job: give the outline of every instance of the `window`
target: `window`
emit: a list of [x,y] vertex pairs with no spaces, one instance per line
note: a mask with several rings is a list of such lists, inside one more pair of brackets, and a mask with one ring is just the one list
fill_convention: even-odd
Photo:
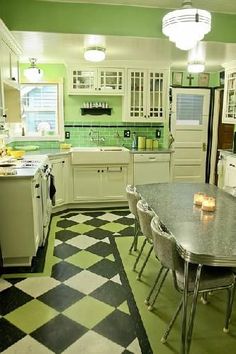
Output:
[[203,111],[203,106],[204,96],[202,95],[192,94],[178,94],[177,97],[176,123],[178,125],[202,125]]
[[21,84],[21,103],[22,119],[25,129],[25,135],[28,137],[51,140],[49,139],[64,139],[63,112],[62,85],[61,83],[27,83],[25,84]]

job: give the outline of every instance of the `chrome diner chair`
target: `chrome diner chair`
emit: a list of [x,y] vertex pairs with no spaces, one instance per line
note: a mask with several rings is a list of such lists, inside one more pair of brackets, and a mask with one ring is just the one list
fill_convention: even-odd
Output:
[[148,206],[148,204],[142,199],[138,201],[137,206],[137,211],[139,222],[140,228],[143,235],[145,237],[144,240],[134,264],[133,269],[135,271],[141,257],[143,253],[145,247],[147,243],[150,244],[150,248],[145,258],[137,277],[138,281],[140,279],[143,272],[149,259],[153,249],[152,231],[151,228],[151,221],[155,214]]
[[[193,295],[192,306],[189,317],[188,329],[182,337],[182,344],[187,350],[188,353],[190,349],[195,314],[198,292],[203,293],[215,290],[228,290],[227,307],[225,321],[224,332],[228,332],[229,328],[229,322],[231,314],[233,301],[234,277],[230,268],[207,266],[203,266],[198,290],[195,289],[195,281],[199,266],[195,264],[189,264],[189,272],[187,288],[187,295]],[[154,251],[163,267],[172,271],[174,286],[176,290],[183,294],[184,288],[184,261],[180,256],[177,250],[175,238],[172,234],[163,229],[163,227],[158,217],[154,217],[151,222],[153,238]],[[164,334],[161,340],[162,343],[165,343],[179,313],[184,304],[184,296],[182,296],[181,300]],[[183,316],[182,323],[182,328],[186,328],[187,321]]]
[[133,253],[132,252],[132,250],[137,251],[138,237],[139,232],[140,234],[140,227],[138,218],[137,207],[137,203],[141,198],[139,194],[136,190],[135,186],[127,185],[126,189],[126,193],[129,207],[130,212],[133,214],[134,218],[134,236],[133,241],[131,245],[129,250],[129,254]]

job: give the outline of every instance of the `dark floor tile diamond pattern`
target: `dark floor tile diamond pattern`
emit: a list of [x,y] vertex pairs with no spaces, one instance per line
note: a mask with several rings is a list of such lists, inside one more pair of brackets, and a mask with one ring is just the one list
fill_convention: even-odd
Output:
[[[68,229],[77,224],[92,225],[94,229],[84,233],[85,237],[92,237],[98,241],[86,248],[87,256],[92,265],[85,270],[93,276],[97,275],[107,279],[107,281],[90,293],[89,297],[93,299],[92,304],[101,303],[114,307],[108,316],[99,318],[92,330],[122,347],[121,353],[126,354],[131,353],[127,348],[137,336],[135,329],[137,324],[131,316],[117,309],[122,304],[129,299],[130,294],[125,286],[110,280],[121,271],[119,262],[116,258],[116,252],[114,238],[133,235],[133,221],[128,210],[117,210],[89,211],[78,211],[64,212],[57,223],[57,227],[62,228],[55,233],[55,238],[62,242],[54,247],[54,256],[62,260],[53,265],[50,276],[61,283],[52,288],[50,282],[44,293],[37,297],[38,301],[49,307],[53,311],[60,313],[29,334],[34,339],[56,354],[61,353],[76,342],[83,341],[83,337],[90,329],[79,320],[82,314],[76,313],[73,318],[71,311],[66,309],[80,308],[80,301],[87,301],[87,295],[82,293],[79,273],[84,270],[86,261],[83,256],[80,249],[65,243],[80,234]],[[0,351],[3,351],[16,343],[26,335],[23,331],[16,327],[4,318],[6,314],[16,310],[34,298],[17,288],[13,285],[23,279],[7,279],[12,286],[0,292],[0,315],[4,316],[0,320],[0,338],[5,338],[0,343]],[[112,231],[111,223],[125,225],[125,229],[117,233],[100,228],[107,224]],[[92,218],[79,223],[69,219],[81,214]],[[72,265],[64,259],[77,254]],[[73,277],[73,288],[63,283]],[[25,351],[24,354],[30,354],[30,349]],[[111,255],[116,261],[108,259]]]

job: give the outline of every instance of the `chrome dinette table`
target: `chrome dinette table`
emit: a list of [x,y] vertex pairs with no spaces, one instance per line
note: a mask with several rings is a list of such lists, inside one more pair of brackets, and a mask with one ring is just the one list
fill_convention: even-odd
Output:
[[[176,240],[178,252],[185,262],[184,272],[185,276],[185,284],[188,284],[188,271],[190,263],[198,264],[193,300],[197,301],[198,286],[200,281],[201,271],[203,265],[214,266],[219,266],[236,267],[236,198],[213,185],[202,183],[155,183],[155,184],[136,185],[137,190],[143,198],[158,216],[167,229],[172,233]],[[192,330],[193,323],[189,322],[189,325],[187,329],[187,312],[188,298],[187,294],[188,290],[185,285],[183,297],[181,347],[181,354],[188,353],[191,340]],[[200,207],[193,204],[194,193],[201,192],[216,198],[216,210],[213,212],[202,211]]]

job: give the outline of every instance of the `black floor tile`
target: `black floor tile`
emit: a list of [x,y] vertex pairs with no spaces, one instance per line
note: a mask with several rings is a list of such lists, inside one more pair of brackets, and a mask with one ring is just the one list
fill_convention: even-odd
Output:
[[76,274],[80,273],[83,269],[82,269],[79,267],[69,263],[65,261],[61,261],[53,266],[51,276],[56,279],[62,282],[66,280]]
[[134,225],[134,219],[132,218],[123,217],[119,219],[114,221],[114,223],[119,223],[125,225]]
[[133,352],[130,352],[130,351],[126,349],[126,350],[123,351],[122,354],[133,354]]
[[71,212],[69,213],[64,214],[66,215],[61,216],[61,218],[69,218],[77,215],[81,213],[79,212]]
[[96,219],[98,218],[94,218],[90,220],[88,220],[85,222],[83,223],[85,224],[96,227],[99,227],[104,225],[108,222],[106,220]]
[[82,336],[83,334],[87,332],[87,329],[83,326],[79,324],[60,314],[56,317],[51,320],[41,327],[31,333],[31,336],[40,342],[51,350],[55,353],[60,353]]
[[119,284],[112,281],[108,281],[89,295],[93,297],[114,307],[117,307],[123,303],[126,299],[126,292],[123,287]]
[[95,218],[104,214],[104,211],[94,211],[96,212],[92,211],[88,211],[84,212],[81,214]]
[[132,227],[128,227],[124,229],[120,231],[119,230],[119,234],[122,236],[133,236],[134,234],[134,228]]
[[66,244],[65,245],[64,243],[59,245],[54,248],[54,255],[59,258],[63,259],[67,258],[72,255],[79,252],[80,250],[76,247]]
[[55,233],[55,238],[60,240],[60,241],[64,242],[68,240],[73,238],[74,237],[78,236],[78,233],[74,232],[70,230],[60,230]]
[[[96,239],[100,239],[101,240],[105,238],[113,235],[113,232],[105,230],[98,228],[96,228],[96,229],[88,231],[86,234],[89,236],[91,236]],[[108,223],[107,221],[106,223]]]
[[97,242],[97,243],[87,248],[86,251],[88,251],[92,253],[96,254],[100,256],[105,257],[111,254],[112,253],[112,249],[110,244],[106,243],[101,241],[102,242]]
[[9,288],[0,292],[0,315],[4,316],[5,315],[19,307],[25,304],[33,299],[34,298],[19,289],[18,289],[13,286]]
[[127,347],[136,337],[136,333],[134,323],[132,317],[118,310],[115,310],[102,321],[97,325],[93,329],[94,331],[123,346],[123,347]]
[[24,337],[26,334],[22,331],[9,322],[5,319],[4,318],[0,318],[0,352],[4,351],[6,349]]
[[57,226],[63,228],[67,228],[77,224],[77,223],[71,220],[65,219],[63,220],[61,220],[57,222]]
[[69,287],[63,284],[60,284],[60,285],[50,290],[46,293],[37,298],[39,300],[60,312],[64,311],[67,308],[73,304],[77,301],[83,298],[85,295],[80,292]]
[[118,268],[116,263],[107,259],[102,259],[102,260],[91,266],[91,267],[87,269],[92,272],[102,276],[106,278],[110,279],[115,276],[118,272]]
[[130,214],[130,212],[127,208],[127,210],[117,210],[111,212],[114,214],[120,216],[126,216]]

